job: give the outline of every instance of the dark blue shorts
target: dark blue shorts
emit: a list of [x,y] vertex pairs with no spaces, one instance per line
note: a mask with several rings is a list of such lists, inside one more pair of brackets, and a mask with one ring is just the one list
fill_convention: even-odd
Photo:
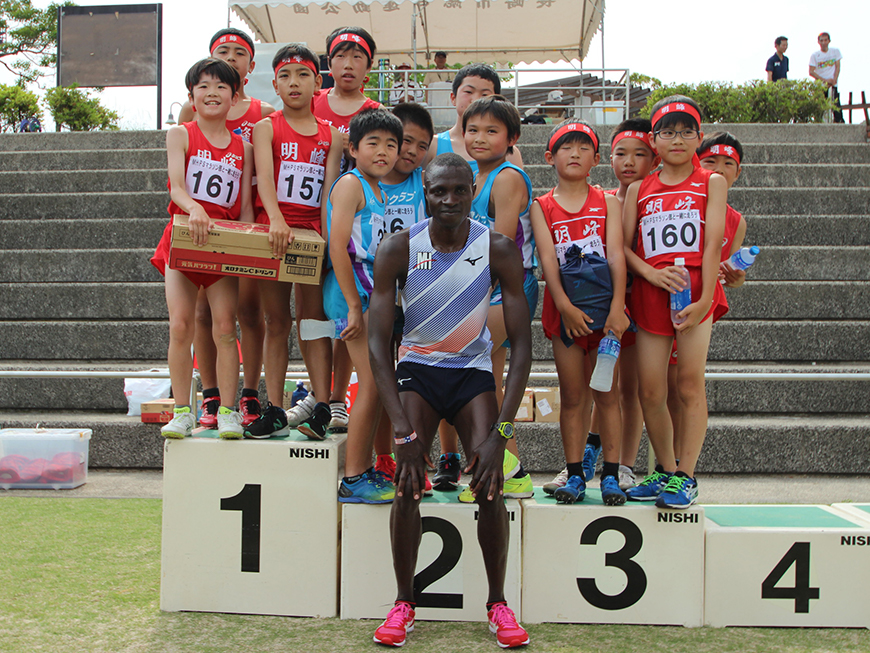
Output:
[[398,363],[396,371],[398,392],[416,392],[447,422],[453,425],[456,414],[469,402],[477,396],[486,392],[495,392],[495,381],[492,373],[474,368],[462,368],[458,369],[433,366],[407,362]]

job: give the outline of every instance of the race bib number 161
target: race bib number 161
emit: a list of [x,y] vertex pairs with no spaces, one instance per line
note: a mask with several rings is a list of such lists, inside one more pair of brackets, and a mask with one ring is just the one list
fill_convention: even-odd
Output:
[[223,207],[228,208],[234,205],[238,199],[242,170],[225,163],[199,157],[190,157],[187,168],[185,183],[188,193],[194,200],[208,202]]

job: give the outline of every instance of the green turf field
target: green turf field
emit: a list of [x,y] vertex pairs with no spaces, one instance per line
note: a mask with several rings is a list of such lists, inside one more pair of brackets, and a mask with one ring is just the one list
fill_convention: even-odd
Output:
[[[22,498],[0,496],[0,653],[50,652],[55,653],[125,653],[130,652],[203,653],[352,652],[385,650],[370,641],[377,622],[187,613],[162,613],[159,609],[160,545],[160,500],[149,499],[114,500],[110,499]],[[669,653],[870,651],[870,631],[821,629],[692,629],[665,627],[561,625],[549,624],[528,626],[532,642],[528,651],[604,651],[616,653]],[[425,652],[500,651],[484,624],[420,622],[403,650]]]

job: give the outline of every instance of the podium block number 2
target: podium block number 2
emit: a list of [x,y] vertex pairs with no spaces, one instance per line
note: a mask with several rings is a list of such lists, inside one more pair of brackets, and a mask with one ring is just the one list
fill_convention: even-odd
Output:
[[620,569],[626,575],[626,585],[623,591],[615,595],[605,594],[599,589],[594,578],[576,578],[578,589],[586,601],[595,607],[605,610],[623,610],[633,605],[641,599],[647,588],[647,577],[642,567],[632,559],[642,550],[643,538],[640,528],[631,521],[621,517],[610,516],[598,519],[588,524],[581,533],[580,544],[595,546],[603,533],[607,531],[617,531],[625,538],[624,545],[617,551],[605,554],[605,566]]
[[432,516],[423,516],[422,521],[422,533],[432,532],[442,540],[442,549],[437,558],[428,566],[414,576],[414,596],[417,607],[463,609],[463,595],[455,593],[424,592],[425,589],[451,572],[460,560],[463,547],[461,535],[456,526],[444,519]]
[[[810,600],[820,598],[820,592],[819,588],[810,587],[810,542],[795,542],[762,583],[761,590],[761,599],[793,599],[795,603],[794,613],[809,613]],[[794,587],[776,587],[791,566],[795,566],[795,576]]]
[[238,494],[220,500],[220,509],[228,511],[240,511],[242,515],[241,542],[241,571],[259,573],[260,561],[260,533],[261,511],[261,484],[246,484]]

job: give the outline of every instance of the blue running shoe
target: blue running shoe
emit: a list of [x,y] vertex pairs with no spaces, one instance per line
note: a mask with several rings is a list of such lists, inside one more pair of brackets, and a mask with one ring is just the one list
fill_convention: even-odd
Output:
[[577,474],[569,477],[565,485],[555,490],[554,496],[559,503],[563,503],[572,504],[578,501],[582,501],[585,497],[586,484],[583,478]]
[[600,483],[600,488],[602,499],[605,505],[612,506],[616,506],[623,505],[626,501],[626,495],[619,487],[617,478],[613,476],[605,476]]
[[361,475],[359,479],[349,484],[346,479],[342,479],[339,489],[339,502],[348,503],[382,504],[393,502],[395,495],[395,487],[392,482],[379,473],[369,469]]
[[695,479],[680,475],[675,474],[670,479],[664,489],[656,500],[656,506],[660,508],[687,509],[697,500],[698,492],[698,487]]
[[670,479],[672,475],[665,472],[655,471],[645,478],[637,485],[625,491],[628,500],[637,501],[654,501],[662,492]]
[[594,446],[590,444],[586,444],[583,461],[584,480],[587,482],[591,481],[594,477],[597,463],[601,450],[601,446]]

